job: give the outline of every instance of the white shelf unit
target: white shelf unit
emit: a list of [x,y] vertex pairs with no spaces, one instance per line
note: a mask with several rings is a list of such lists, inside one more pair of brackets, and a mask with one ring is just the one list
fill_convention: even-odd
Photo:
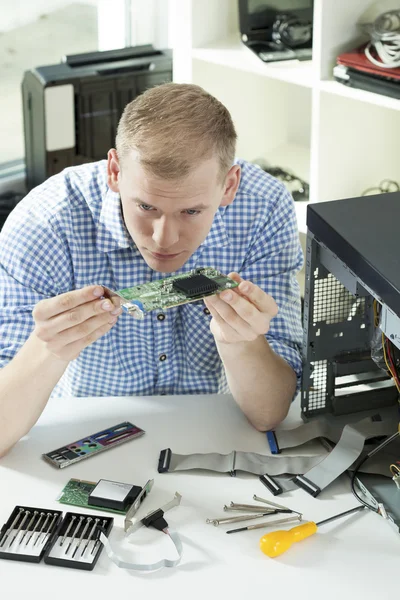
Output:
[[[400,101],[384,96],[347,87],[333,80],[332,72],[337,54],[353,48],[364,40],[357,22],[374,0],[314,0],[314,17],[313,60],[305,62],[292,61],[270,64],[265,64],[240,41],[237,0],[169,0],[170,40],[174,50],[174,81],[198,83],[224,102],[231,112],[238,132],[238,155],[248,160],[263,159],[274,165],[285,167],[310,182],[310,202],[325,201],[361,195],[366,188],[377,186],[384,177],[400,181]],[[306,232],[306,202],[296,202],[300,235]]]
[[311,61],[305,61],[301,63],[297,61],[288,61],[270,64],[268,69],[265,68],[265,64],[241,42],[239,32],[230,36],[207,47],[193,48],[191,53],[192,59],[227,67],[232,67],[236,70],[254,73],[271,79],[275,79],[311,88],[313,84],[313,79],[314,73],[312,68]]

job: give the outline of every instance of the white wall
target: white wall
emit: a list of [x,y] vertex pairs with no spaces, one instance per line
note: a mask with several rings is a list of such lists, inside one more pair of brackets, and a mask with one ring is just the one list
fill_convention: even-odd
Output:
[[17,0],[13,2],[6,0],[0,0],[0,31],[2,33],[27,24],[38,19],[42,15],[56,10],[75,3],[85,4],[97,6],[98,0],[79,0],[76,2],[65,0]]

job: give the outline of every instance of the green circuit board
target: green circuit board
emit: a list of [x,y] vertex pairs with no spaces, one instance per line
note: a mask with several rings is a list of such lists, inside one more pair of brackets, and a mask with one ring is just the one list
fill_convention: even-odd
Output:
[[238,286],[238,283],[211,267],[195,268],[187,273],[162,279],[113,292],[123,300],[122,308],[137,319],[143,319],[146,314],[153,310],[163,310],[183,304],[196,301],[204,298]]
[[97,509],[102,511],[125,515],[128,509],[122,511],[101,507],[97,507],[91,504],[88,504],[88,499],[89,495],[97,485],[96,483],[77,479],[70,479],[62,491],[58,499],[59,502],[63,504],[77,506],[92,509]]

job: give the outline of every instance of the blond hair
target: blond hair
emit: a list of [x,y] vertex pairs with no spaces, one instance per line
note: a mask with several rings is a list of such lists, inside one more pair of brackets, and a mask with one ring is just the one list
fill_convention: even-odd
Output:
[[137,97],[126,106],[119,122],[116,139],[116,149],[121,165],[126,157],[133,149],[138,152],[140,163],[148,172],[157,177],[167,179],[185,178],[199,162],[216,156],[219,160],[221,181],[223,181],[234,160],[237,135],[230,113],[222,103],[199,86],[191,84],[166,83],[151,88]]

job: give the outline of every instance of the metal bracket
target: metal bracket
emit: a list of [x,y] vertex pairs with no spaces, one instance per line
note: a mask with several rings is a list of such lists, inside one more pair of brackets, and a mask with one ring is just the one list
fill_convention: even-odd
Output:
[[140,519],[136,518],[131,520],[131,524],[127,530],[125,527],[126,535],[129,535],[133,533],[138,529],[144,525],[144,521],[159,511],[161,511],[164,513],[176,506],[180,505],[181,500],[182,496],[176,491],[174,498],[169,502],[163,506],[157,509],[150,512]]
[[125,517],[124,529],[126,533],[132,525],[132,519],[136,513],[142,502],[147,496],[150,492],[154,483],[153,479],[147,482],[137,497],[134,502],[130,507]]

